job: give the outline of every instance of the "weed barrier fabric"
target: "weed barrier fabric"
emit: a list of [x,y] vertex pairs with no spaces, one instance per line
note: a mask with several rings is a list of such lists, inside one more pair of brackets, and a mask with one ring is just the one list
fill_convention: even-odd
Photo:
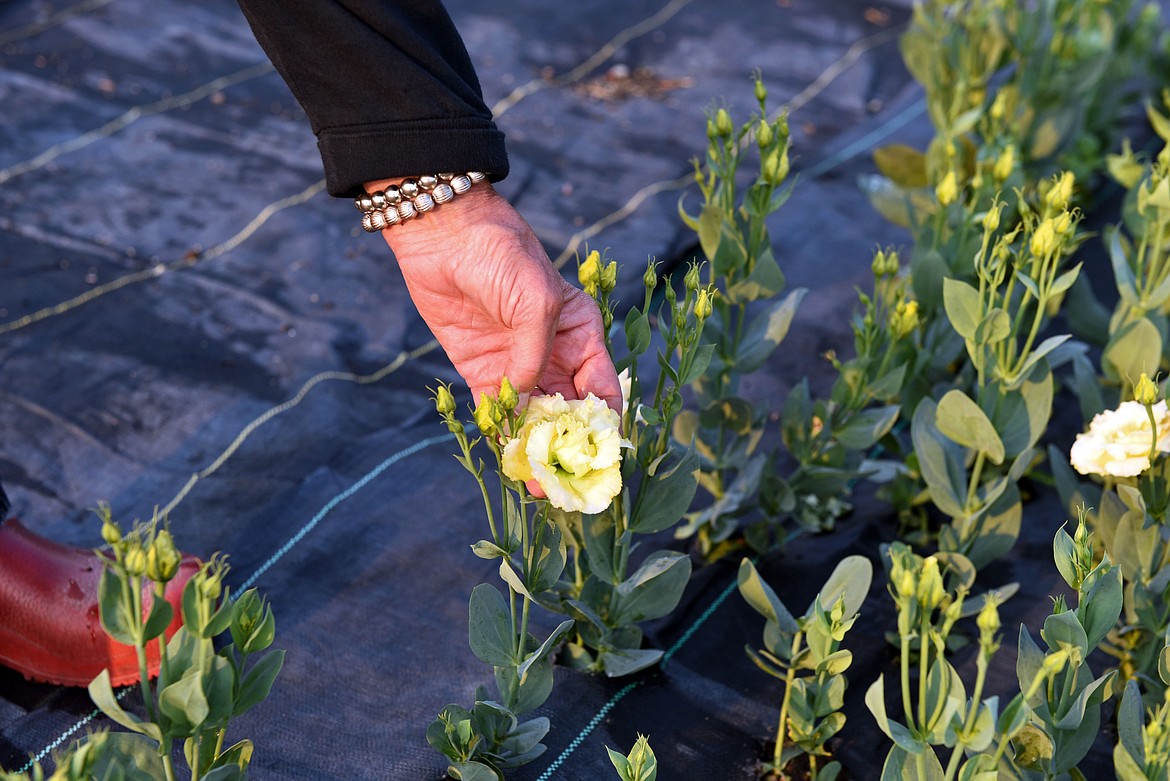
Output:
[[[466,646],[467,597],[474,585],[497,577],[467,546],[485,534],[481,505],[424,388],[457,377],[412,309],[381,240],[361,234],[351,205],[325,197],[313,138],[301,112],[260,51],[234,4],[93,0],[78,4],[15,0],[0,11],[0,473],[17,515],[38,534],[91,547],[99,529],[88,509],[106,498],[122,520],[165,507],[178,544],[196,554],[229,553],[235,591],[254,584],[271,600],[287,662],[271,698],[241,720],[235,735],[256,741],[256,777],[321,779],[440,778],[445,765],[423,740],[424,729],[444,703],[467,703],[491,675]],[[820,390],[830,381],[822,351],[847,348],[854,287],[867,284],[872,247],[909,241],[870,209],[855,180],[873,169],[866,151],[891,139],[922,146],[931,134],[895,44],[908,5],[841,0],[605,2],[568,6],[526,0],[487,7],[463,0],[449,3],[508,141],[514,173],[499,187],[530,220],[552,257],[568,259],[587,242],[624,262],[619,299],[635,303],[647,254],[674,268],[698,251],[676,213],[691,158],[704,148],[702,108],[724,104],[739,118],[753,109],[749,74],[762,69],[775,107],[791,101],[797,194],[773,219],[778,257],[792,287],[810,288],[785,347],[744,389],[776,410],[791,386],[806,374]],[[671,652],[662,667],[616,682],[559,668],[553,696],[540,712],[553,721],[544,757],[509,776],[520,781],[605,778],[612,774],[603,746],[630,748],[638,731],[649,734],[666,778],[749,779],[774,729],[780,690],[747,660],[742,646],[759,643],[761,623],[732,590],[736,561],[699,568],[675,614],[648,626],[648,643]],[[0,765],[17,770],[32,756],[102,727],[85,692],[33,683],[0,669]],[[801,609],[841,555],[875,552],[895,532],[881,505],[859,488],[853,513],[833,534],[801,541],[760,566],[788,604]],[[848,727],[835,748],[854,778],[874,777],[885,746],[859,695],[892,662],[880,636],[893,615],[878,585],[849,641],[856,653]],[[1046,547],[1063,516],[1049,496],[1042,524],[1030,528],[1004,578],[1026,584],[1004,611],[1043,615],[1057,580]]]

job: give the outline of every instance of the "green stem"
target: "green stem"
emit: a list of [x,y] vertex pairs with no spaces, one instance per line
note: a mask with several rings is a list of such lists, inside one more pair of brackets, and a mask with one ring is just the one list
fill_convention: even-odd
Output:
[[910,670],[909,666],[910,638],[904,633],[901,637],[900,670],[900,679],[903,709],[907,725],[913,729],[913,720],[914,714],[910,689]]
[[927,688],[929,661],[929,634],[930,628],[929,611],[923,608],[919,624],[919,643],[920,647],[918,693],[918,730],[924,734],[928,732],[930,728],[928,717]]
[[[785,680],[785,688],[776,735],[773,760],[775,771],[783,777],[781,766],[783,747],[787,731],[787,722],[791,699],[793,684],[797,673],[793,666],[789,666]],[[803,633],[798,631],[794,636],[790,658],[790,661],[795,658],[799,651],[803,638]]]
[[[969,735],[974,726],[979,712],[981,696],[984,686],[988,664],[988,660],[981,651],[977,661],[977,677],[972,696],[970,708],[964,721],[963,736]],[[955,777],[964,754],[965,742],[961,737],[953,749],[944,777],[945,781],[952,781]]]
[[986,458],[986,453],[980,449],[977,454],[968,488],[966,503],[964,510],[968,513],[972,512],[974,508],[974,503],[980,481]]

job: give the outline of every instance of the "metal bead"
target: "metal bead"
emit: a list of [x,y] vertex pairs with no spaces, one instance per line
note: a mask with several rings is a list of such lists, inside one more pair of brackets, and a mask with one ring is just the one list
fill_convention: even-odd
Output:
[[370,194],[370,198],[373,208],[379,210],[385,207],[385,196],[384,192],[379,190]]
[[384,213],[381,211],[373,211],[369,213],[371,219],[370,220],[371,225],[375,231],[379,231],[386,227],[386,221]]
[[440,182],[449,182],[456,175],[453,173],[440,173],[436,175]]
[[400,202],[401,196],[399,189],[397,185],[390,185],[385,190],[384,195],[386,204],[392,206]]
[[412,202],[408,200],[405,200],[398,204],[397,209],[399,215],[402,221],[406,221],[416,216],[417,212]]
[[359,211],[367,212],[373,209],[373,203],[371,197],[368,193],[363,193],[355,198],[355,204]]
[[432,210],[435,206],[435,202],[430,194],[426,193],[422,193],[412,200],[416,209],[420,214]]
[[486,180],[486,175],[481,172],[468,172],[467,176],[471,181],[473,183],[478,183]]
[[372,218],[373,212],[365,212],[362,218],[362,226],[364,231],[371,233],[377,232],[377,229],[373,227]]
[[451,180],[450,184],[455,194],[461,194],[466,192],[471,188],[472,183],[469,177],[462,175],[457,175]]
[[431,192],[438,183],[438,177],[426,175],[418,177],[418,186],[422,192]]
[[446,183],[439,183],[434,189],[431,194],[436,204],[440,204],[448,202],[454,198],[455,194],[450,185]]
[[401,223],[401,219],[396,208],[391,206],[384,209],[382,212],[387,228],[388,227]]
[[405,199],[410,199],[415,197],[420,192],[417,180],[413,179],[405,179],[399,186],[400,195]]

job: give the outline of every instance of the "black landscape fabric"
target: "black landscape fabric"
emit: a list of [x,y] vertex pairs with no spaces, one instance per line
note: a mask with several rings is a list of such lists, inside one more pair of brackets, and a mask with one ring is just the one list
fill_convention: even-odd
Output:
[[[325,196],[313,133],[232,2],[163,0],[11,1],[0,8],[0,474],[18,517],[40,535],[86,547],[98,544],[98,525],[88,509],[107,499],[122,520],[168,508],[173,535],[187,552],[230,554],[232,588],[255,584],[272,601],[287,662],[271,698],[241,721],[236,736],[255,740],[254,777],[297,779],[438,779],[446,765],[422,738],[427,725],[446,702],[467,704],[491,673],[467,649],[467,599],[473,586],[497,577],[469,548],[485,526],[474,484],[456,463],[425,386],[457,377],[413,310],[382,240],[361,233],[352,204]],[[724,104],[739,118],[753,109],[750,74],[762,70],[774,105],[791,104],[797,191],[770,226],[790,286],[810,288],[788,342],[744,392],[776,409],[789,388],[806,375],[826,388],[825,349],[848,349],[854,287],[867,284],[873,247],[909,241],[868,207],[856,177],[874,172],[868,151],[891,140],[923,146],[932,133],[895,43],[910,4],[837,0],[718,0],[564,3],[448,2],[509,144],[513,174],[500,185],[572,278],[574,250],[605,247],[624,264],[618,298],[637,301],[647,255],[675,268],[698,251],[677,215],[678,200],[699,198],[681,185],[705,142],[703,108]],[[649,626],[648,642],[671,652],[663,666],[629,680],[606,680],[562,669],[544,714],[552,720],[546,755],[510,776],[521,781],[612,777],[604,745],[629,750],[638,732],[649,734],[665,779],[751,779],[774,728],[781,689],[750,662],[742,647],[759,644],[762,622],[732,590],[736,561],[700,568],[675,614]],[[34,684],[0,670],[0,764],[9,769],[102,725],[84,691]],[[895,530],[880,504],[859,488],[854,511],[831,536],[799,542],[760,567],[790,606],[802,610],[841,555],[876,553]],[[875,778],[887,745],[857,696],[894,660],[880,636],[893,615],[879,578],[859,625],[849,722],[835,749],[854,779]],[[1005,610],[1004,624],[1044,615],[1058,579],[1050,564],[1050,537],[1064,513],[1051,499],[1029,508],[1030,525],[1016,557],[992,576],[1026,586]],[[1014,673],[1006,668],[990,688],[1006,690]],[[595,68],[573,71],[601,51]]]

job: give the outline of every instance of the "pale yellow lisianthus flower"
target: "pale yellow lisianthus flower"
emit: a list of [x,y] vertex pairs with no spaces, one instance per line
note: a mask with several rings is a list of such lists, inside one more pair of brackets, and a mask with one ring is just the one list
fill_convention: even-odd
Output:
[[[1134,477],[1149,469],[1152,433],[1146,407],[1135,401],[1126,401],[1115,410],[1107,410],[1093,417],[1087,432],[1078,434],[1070,452],[1070,459],[1074,468],[1082,474],[1094,474],[1117,477]],[[1157,451],[1170,451],[1170,414],[1167,409],[1167,402],[1163,400],[1152,406],[1157,432]]]
[[590,394],[583,400],[566,400],[559,394],[531,397],[527,407],[523,426],[505,445],[503,456],[503,471],[510,479],[525,482],[535,479],[554,507],[564,510],[597,513],[604,511],[621,490],[621,449],[632,445],[620,435],[620,418],[600,399]]

